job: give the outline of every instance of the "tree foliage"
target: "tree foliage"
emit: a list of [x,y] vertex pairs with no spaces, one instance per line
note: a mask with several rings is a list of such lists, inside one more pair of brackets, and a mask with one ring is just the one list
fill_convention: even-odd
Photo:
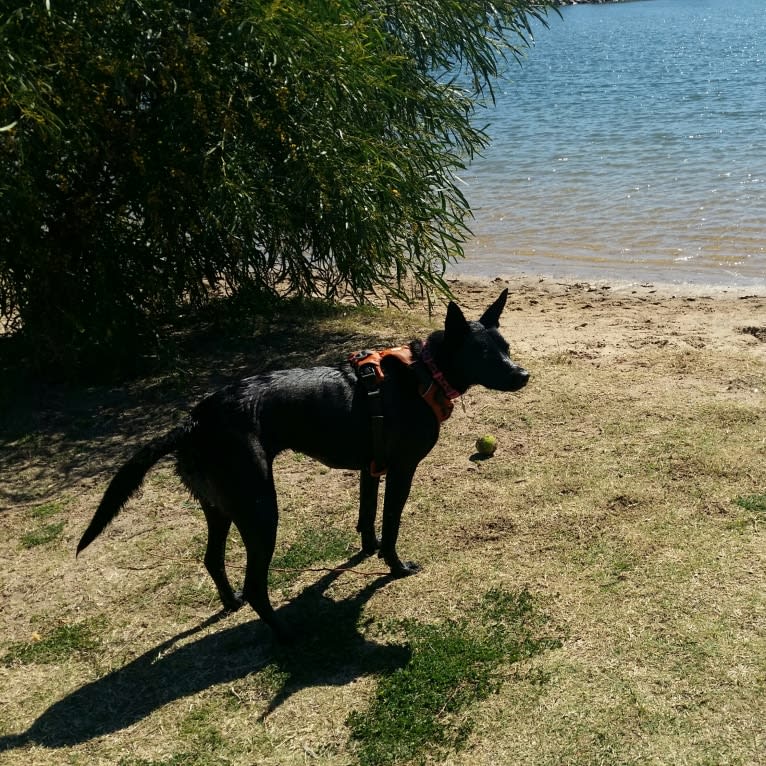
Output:
[[0,313],[7,327],[38,349],[40,358],[63,361],[89,351],[131,354],[147,327],[179,306],[249,287],[268,292],[362,297],[371,290],[402,296],[408,279],[426,288],[441,289],[445,264],[460,256],[468,207],[455,175],[488,140],[474,121],[478,102],[491,95],[491,83],[505,57],[518,54],[531,35],[530,18],[545,18],[546,4],[527,0],[366,0],[90,0],[2,0],[0,20]]

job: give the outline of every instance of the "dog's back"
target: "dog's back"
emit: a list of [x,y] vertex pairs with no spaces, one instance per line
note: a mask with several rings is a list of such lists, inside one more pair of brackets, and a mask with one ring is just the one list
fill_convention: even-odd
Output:
[[362,441],[365,437],[366,419],[357,399],[356,377],[349,365],[283,370],[246,378],[211,395],[198,404],[192,412],[193,430],[189,448],[201,448],[205,442],[228,441],[234,432],[243,438],[253,436],[262,447],[269,462],[282,450],[290,449],[313,457],[332,467],[356,469],[361,467],[359,449],[349,449],[349,445]]

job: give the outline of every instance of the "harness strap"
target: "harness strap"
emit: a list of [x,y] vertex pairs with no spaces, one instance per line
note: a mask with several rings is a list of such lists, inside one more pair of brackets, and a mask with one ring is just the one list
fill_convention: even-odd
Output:
[[377,351],[365,350],[349,355],[349,361],[355,369],[359,379],[365,387],[370,411],[373,449],[373,459],[370,466],[370,474],[374,477],[382,476],[387,470],[385,463],[385,423],[380,385],[384,378],[381,362],[387,356],[395,356],[407,366],[413,369],[419,381],[419,392],[424,401],[432,410],[439,424],[449,418],[454,408],[453,400],[461,394],[451,387],[435,364],[426,343],[424,345],[420,360],[414,362],[410,346],[394,347]]
[[357,374],[367,391],[367,399],[370,411],[372,436],[373,456],[370,466],[370,474],[374,477],[380,477],[386,472],[385,463],[385,422],[383,413],[382,398],[379,386],[378,373],[382,375],[379,364],[362,359],[356,366]]

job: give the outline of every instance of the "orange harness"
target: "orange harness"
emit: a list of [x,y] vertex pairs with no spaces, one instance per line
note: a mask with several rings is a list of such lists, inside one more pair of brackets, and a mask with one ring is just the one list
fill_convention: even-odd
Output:
[[[384,421],[379,386],[385,378],[381,363],[384,357],[393,356],[409,367],[414,365],[412,350],[408,345],[378,350],[364,350],[349,356],[349,360],[367,389],[371,413],[373,433],[373,449],[375,457],[371,463],[370,472],[372,476],[382,476],[386,471],[383,458],[384,452],[384,435],[383,431]],[[438,371],[435,376],[432,371],[424,373],[427,380],[421,379],[419,390],[420,396],[432,410],[439,424],[448,419],[454,408],[453,400],[460,394],[449,386]],[[434,364],[428,364],[429,370]]]

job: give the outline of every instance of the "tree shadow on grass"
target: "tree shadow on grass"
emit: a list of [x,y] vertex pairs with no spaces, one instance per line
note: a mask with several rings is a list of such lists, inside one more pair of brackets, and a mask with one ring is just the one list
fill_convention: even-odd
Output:
[[43,501],[92,479],[104,480],[142,444],[177,424],[195,403],[208,393],[243,377],[272,369],[340,363],[354,350],[381,344],[380,317],[371,310],[312,302],[287,302],[267,312],[229,306],[189,321],[185,327],[166,327],[166,355],[159,355],[142,374],[115,384],[103,383],[42,382],[28,379],[0,349],[0,471],[7,479],[0,487],[0,513],[7,508]]
[[[367,639],[360,633],[359,624],[364,605],[378,589],[391,580],[389,576],[379,576],[350,598],[335,602],[324,593],[340,575],[341,571],[331,571],[279,610],[280,617],[300,631],[301,638],[289,647],[275,646],[269,629],[258,619],[210,634],[196,641],[180,643],[218,622],[225,615],[219,614],[149,650],[125,666],[72,692],[42,713],[26,732],[0,737],[0,752],[33,745],[56,748],[76,745],[123,729],[137,723],[168,703],[193,695],[213,686],[241,679],[269,665],[276,666],[281,683],[263,716],[273,711],[299,689],[321,685],[344,685],[363,675],[391,672],[407,663],[411,653],[407,646],[381,644]],[[352,557],[343,567],[355,566],[364,557],[361,553]]]

